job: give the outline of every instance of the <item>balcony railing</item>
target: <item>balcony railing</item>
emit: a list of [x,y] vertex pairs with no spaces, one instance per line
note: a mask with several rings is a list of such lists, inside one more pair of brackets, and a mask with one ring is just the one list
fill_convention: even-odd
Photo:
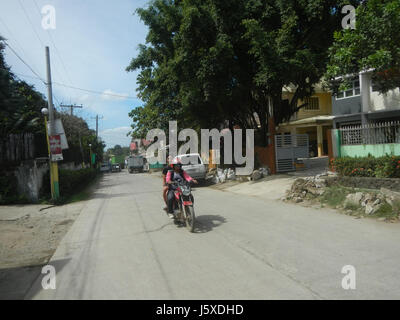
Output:
[[354,126],[350,126],[339,129],[341,140],[341,144],[344,145],[381,144],[400,143],[400,120],[395,122],[386,122],[376,123],[364,125]]

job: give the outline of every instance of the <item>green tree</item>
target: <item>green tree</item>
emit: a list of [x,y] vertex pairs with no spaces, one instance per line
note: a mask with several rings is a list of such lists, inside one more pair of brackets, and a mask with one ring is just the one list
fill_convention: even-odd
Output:
[[45,131],[41,109],[46,106],[47,102],[42,94],[36,91],[34,87],[21,80],[17,79],[5,62],[4,55],[4,50],[5,46],[0,35],[0,124],[0,156],[4,155],[6,146],[5,141],[10,134],[25,133],[43,134],[43,141],[45,141],[44,137]]
[[[177,120],[180,126],[187,126],[197,129],[201,127],[215,127],[229,119],[230,128],[237,123],[243,128],[257,128],[258,143],[265,145],[267,141],[267,118],[272,116],[271,105],[276,124],[289,119],[298,109],[298,100],[313,94],[313,86],[321,80],[328,60],[328,48],[332,45],[334,31],[341,29],[341,6],[349,1],[327,0],[240,0],[236,1],[220,0],[153,0],[147,8],[136,11],[149,29],[145,45],[140,46],[139,55],[132,60],[127,70],[141,70],[138,80],[139,96],[145,104],[129,113],[133,120],[133,134],[143,136],[147,130],[158,127],[165,130],[169,120]],[[282,100],[282,88],[291,84],[296,90],[290,102]],[[260,123],[258,127],[256,114]]]
[[36,91],[33,86],[30,85],[23,81],[17,79],[5,62],[4,57],[4,50],[5,46],[0,37],[0,103],[1,107],[0,112],[0,135],[2,139],[9,134],[13,133],[28,132],[41,132],[44,130],[44,126],[40,125],[41,109],[46,106],[46,101],[42,94]]
[[[40,109],[47,106],[47,102],[42,94],[35,90],[35,88],[23,81],[17,79],[5,62],[4,57],[4,50],[5,46],[0,37],[0,138],[0,148],[5,149],[5,140],[9,134],[30,132],[42,136],[43,145],[45,142],[45,129],[43,116]],[[89,163],[90,159],[90,149],[89,144],[92,144],[92,152],[96,153],[98,157],[98,161],[102,161],[105,144],[101,140],[97,140],[95,134],[94,130],[89,129],[88,125],[84,119],[64,113],[56,113],[56,117],[61,117],[69,145],[69,149],[63,151],[64,157],[64,161],[73,161],[76,163],[80,163],[84,162]],[[0,150],[0,154],[4,154],[4,150]]]
[[77,116],[63,112],[61,113],[57,113],[57,117],[61,118],[69,147],[67,150],[63,150],[64,161],[67,162],[73,161],[77,164],[82,163],[90,163],[90,148],[96,155],[96,162],[102,162],[105,144],[101,139],[97,139],[95,131],[90,128],[85,120]]
[[357,7],[356,14],[356,24],[354,30],[350,29],[338,31],[334,36],[335,40],[329,54],[330,58],[326,76],[335,92],[340,88],[346,88],[347,84],[345,80],[334,81],[336,77],[351,74],[357,73],[363,70],[373,69],[372,76],[374,83],[380,92],[384,93],[400,86],[400,2],[397,0],[370,0]]

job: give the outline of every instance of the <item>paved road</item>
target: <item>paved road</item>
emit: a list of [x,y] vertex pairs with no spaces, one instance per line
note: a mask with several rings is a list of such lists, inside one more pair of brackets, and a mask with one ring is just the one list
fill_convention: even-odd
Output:
[[[153,175],[120,173],[106,174],[93,199],[89,201],[60,245],[51,260],[57,271],[57,290],[41,290],[41,277],[34,284],[25,298],[32,299],[250,299],[365,299],[400,298],[400,225],[378,222],[367,219],[358,220],[324,209],[312,209],[255,197],[238,195],[204,187],[195,189],[195,207],[199,222],[195,233],[191,234],[184,228],[179,228],[170,221],[162,210],[160,178]],[[344,275],[340,270],[346,265],[353,265],[356,269],[356,290],[343,290],[341,284]]]

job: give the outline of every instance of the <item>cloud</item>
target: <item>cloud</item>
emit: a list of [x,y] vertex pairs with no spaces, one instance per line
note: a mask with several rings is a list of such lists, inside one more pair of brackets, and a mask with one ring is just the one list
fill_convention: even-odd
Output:
[[124,126],[122,127],[118,127],[104,130],[99,133],[99,134],[102,139],[106,143],[107,147],[108,148],[112,147],[118,144],[122,146],[129,146],[129,145],[131,141],[131,137],[126,137],[127,133],[132,129],[129,127]]
[[109,89],[105,89],[107,90],[104,90],[102,95],[101,96],[102,99],[105,100],[125,100],[128,98],[129,94],[125,93],[118,93],[113,91]]
[[79,96],[77,99],[78,102],[87,102],[90,98],[91,97],[87,94],[86,94]]

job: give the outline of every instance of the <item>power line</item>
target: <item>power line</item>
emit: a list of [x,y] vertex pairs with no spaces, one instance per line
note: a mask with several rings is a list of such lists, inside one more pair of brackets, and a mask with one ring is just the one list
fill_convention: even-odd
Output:
[[[49,30],[47,30],[47,33],[50,40],[54,48],[55,48],[56,54],[58,57],[61,63],[61,65],[65,72],[65,74],[70,85],[72,85],[72,82],[67,69],[65,66],[64,62],[58,49]],[[33,0],[34,3],[37,9],[39,15],[41,18],[41,12],[36,0]],[[63,82],[65,82],[64,80]]]
[[[46,47],[36,30],[34,25],[33,25],[32,21],[29,17],[28,13],[26,11],[24,6],[21,1],[22,0],[18,0],[20,6],[25,15],[26,18],[31,26],[32,31],[33,31],[41,44],[42,44],[43,48],[45,48]],[[62,81],[63,79],[63,78],[58,70],[56,66],[54,66],[55,71],[60,78]],[[45,83],[46,85],[48,84],[46,83]]]
[[134,100],[138,99],[135,97],[123,95],[114,94],[97,91],[93,90],[87,89],[71,86],[66,85],[61,83],[55,82],[53,82],[53,84],[61,86],[83,91],[87,92],[101,95],[117,97],[127,99],[136,99]]
[[71,105],[73,104],[69,105],[65,105],[61,104],[60,107],[61,108],[69,108],[70,110],[70,114],[72,117],[73,113],[74,108],[83,108],[83,105]]
[[[136,100],[138,98],[131,96],[121,95],[108,93],[97,91],[89,89],[79,88],[80,87],[69,86],[65,84],[56,82],[52,82],[53,85],[56,85],[66,87],[77,90],[84,91],[90,93],[102,95],[109,96],[117,97],[127,99],[132,99]],[[17,73],[13,73],[20,76],[37,79],[39,79],[43,81],[39,76],[35,77],[23,74]]]
[[[1,17],[0,16],[0,21],[13,39],[18,47],[22,50],[21,51],[26,58],[27,55],[25,51],[19,42],[14,36],[12,32],[8,27],[7,25]],[[21,61],[36,75],[40,78],[40,80],[44,81],[33,68],[34,67],[29,66],[16,52],[17,51],[13,50],[11,46],[5,40],[4,42]]]
[[9,48],[17,57],[17,58],[29,68],[32,73],[36,75],[38,79],[39,79],[45,84],[46,84],[45,80],[33,70],[33,68],[21,58],[15,50],[5,41],[5,43]]
[[[40,43],[42,44],[43,48],[45,48],[45,45],[41,39],[34,26],[30,18],[21,1],[22,0],[18,0],[21,8],[22,8],[23,12],[24,12],[25,16],[29,23],[33,32],[34,32]],[[62,78],[61,74],[56,67],[57,66],[53,66],[55,67],[55,71],[62,81],[63,81],[63,76]]]
[[[27,55],[23,48],[17,39],[14,35],[13,33],[8,27],[4,20],[0,17],[0,21],[8,32],[10,36],[11,36],[13,41],[15,41],[16,45],[21,49],[21,51],[26,58],[27,56]],[[9,39],[8,39],[6,40],[11,40]]]
[[22,0],[18,0],[21,7],[27,19],[31,26],[32,31],[33,30],[42,46],[45,47],[45,46],[35,29],[33,24],[30,19],[21,1]]
[[[10,71],[13,74],[13,75],[25,77],[34,79],[38,79],[41,80],[46,86],[46,82],[42,79],[40,77],[27,75],[23,74],[17,73]],[[58,105],[62,105],[61,104],[57,98],[57,97],[53,92],[53,96],[56,101]],[[5,70],[9,71],[7,68],[0,68],[1,70]],[[23,79],[19,78],[19,80],[24,81]]]

